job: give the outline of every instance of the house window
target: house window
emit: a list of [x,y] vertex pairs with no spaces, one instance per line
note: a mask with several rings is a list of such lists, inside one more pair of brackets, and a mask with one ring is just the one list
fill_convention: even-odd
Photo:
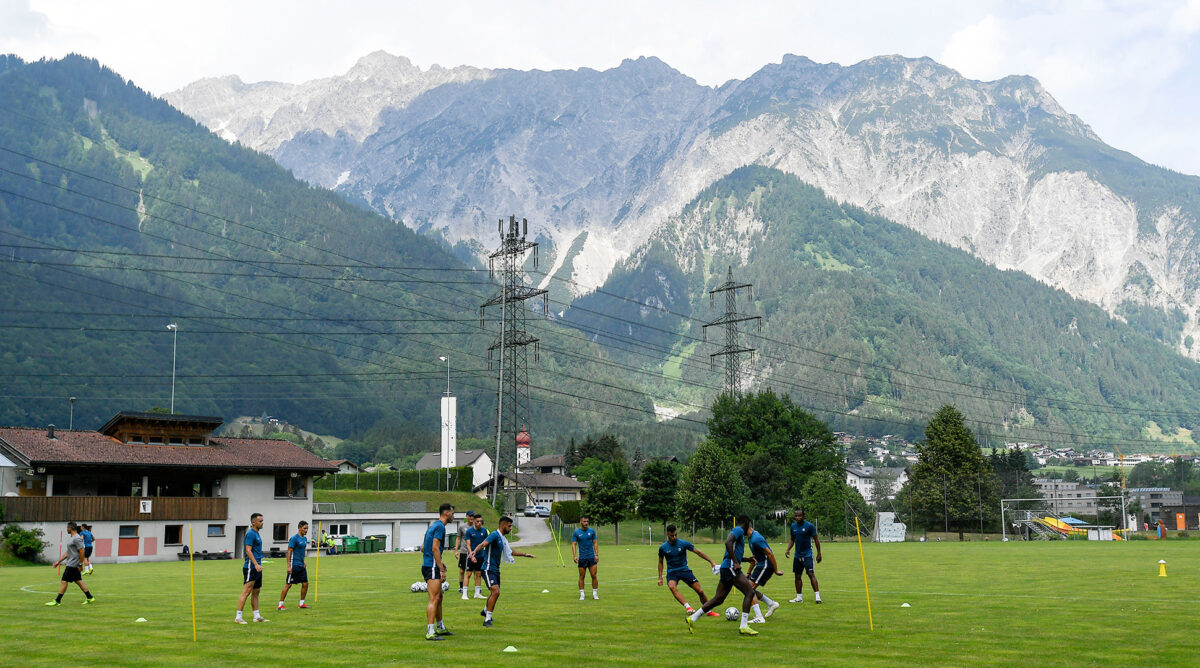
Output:
[[225,524],[208,524],[208,530],[207,535],[210,537],[221,537],[225,536]]
[[131,435],[128,442],[132,444],[145,444],[145,437],[142,435]]
[[273,542],[288,542],[288,524],[284,523],[277,523],[273,525]]
[[138,525],[123,525],[119,527],[119,538],[137,538],[139,529]]
[[166,525],[165,528],[164,545],[178,545],[182,544],[182,525]]
[[199,437],[189,437],[188,440],[188,445],[203,445],[204,443],[203,438]]
[[164,441],[162,436],[150,436],[147,443],[157,445],[163,445]]
[[184,445],[186,440],[182,437],[173,437],[175,436],[169,438],[169,445]]
[[307,480],[303,477],[292,477],[289,475],[277,475],[275,479],[275,498],[282,498],[303,499],[307,498]]
[[348,524],[330,524],[328,530],[328,534],[332,536],[343,535],[348,533]]

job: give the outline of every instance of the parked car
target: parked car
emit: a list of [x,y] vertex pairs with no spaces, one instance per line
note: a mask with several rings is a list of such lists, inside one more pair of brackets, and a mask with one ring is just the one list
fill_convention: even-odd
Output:
[[550,511],[548,507],[543,505],[533,505],[531,506],[527,506],[524,510],[524,515],[531,517],[544,517],[548,518],[550,515]]

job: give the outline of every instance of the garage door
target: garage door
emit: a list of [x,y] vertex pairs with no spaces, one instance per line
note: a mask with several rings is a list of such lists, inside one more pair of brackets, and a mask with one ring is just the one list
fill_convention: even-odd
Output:
[[425,523],[400,523],[398,539],[394,545],[402,549],[421,548],[427,526]]
[[387,537],[385,551],[391,551],[393,542],[392,539],[392,523],[376,523],[364,522],[362,526],[363,537],[372,536],[383,535]]

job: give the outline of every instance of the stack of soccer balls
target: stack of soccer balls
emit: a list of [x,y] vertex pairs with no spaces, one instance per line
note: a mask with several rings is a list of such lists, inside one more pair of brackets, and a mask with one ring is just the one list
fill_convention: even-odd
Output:
[[410,588],[411,592],[418,593],[427,592],[427,582],[414,582]]
[[740,612],[737,608],[733,607],[729,607],[725,610],[724,617],[729,621],[738,621],[740,618]]

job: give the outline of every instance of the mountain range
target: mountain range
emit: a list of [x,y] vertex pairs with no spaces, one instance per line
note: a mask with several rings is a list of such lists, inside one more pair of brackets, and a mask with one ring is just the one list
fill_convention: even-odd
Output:
[[[791,55],[743,80],[705,87],[653,57],[627,61],[610,70],[539,71],[415,68],[407,60],[376,53],[361,60],[347,75],[294,85],[202,80],[165,96],[173,104],[215,130],[268,153],[310,183],[331,188],[419,231],[442,235],[467,255],[480,256],[493,245],[492,219],[497,211],[513,211],[533,221],[550,253],[550,274],[574,280],[569,296],[579,296],[602,285],[619,262],[631,256],[700,192],[739,167],[761,164],[796,176],[831,196],[973,254],[1000,269],[1015,269],[1091,303],[1149,333],[1166,332],[1165,343],[1182,354],[1200,360],[1200,306],[1200,179],[1162,169],[1108,146],[1083,121],[1064,110],[1034,78],[1015,75],[991,82],[972,81],[928,58],[876,57],[846,67]],[[364,70],[379,78],[373,93],[340,94],[373,85],[362,78]],[[249,135],[243,127],[266,123],[266,129]],[[296,98],[319,101],[301,109]]]

